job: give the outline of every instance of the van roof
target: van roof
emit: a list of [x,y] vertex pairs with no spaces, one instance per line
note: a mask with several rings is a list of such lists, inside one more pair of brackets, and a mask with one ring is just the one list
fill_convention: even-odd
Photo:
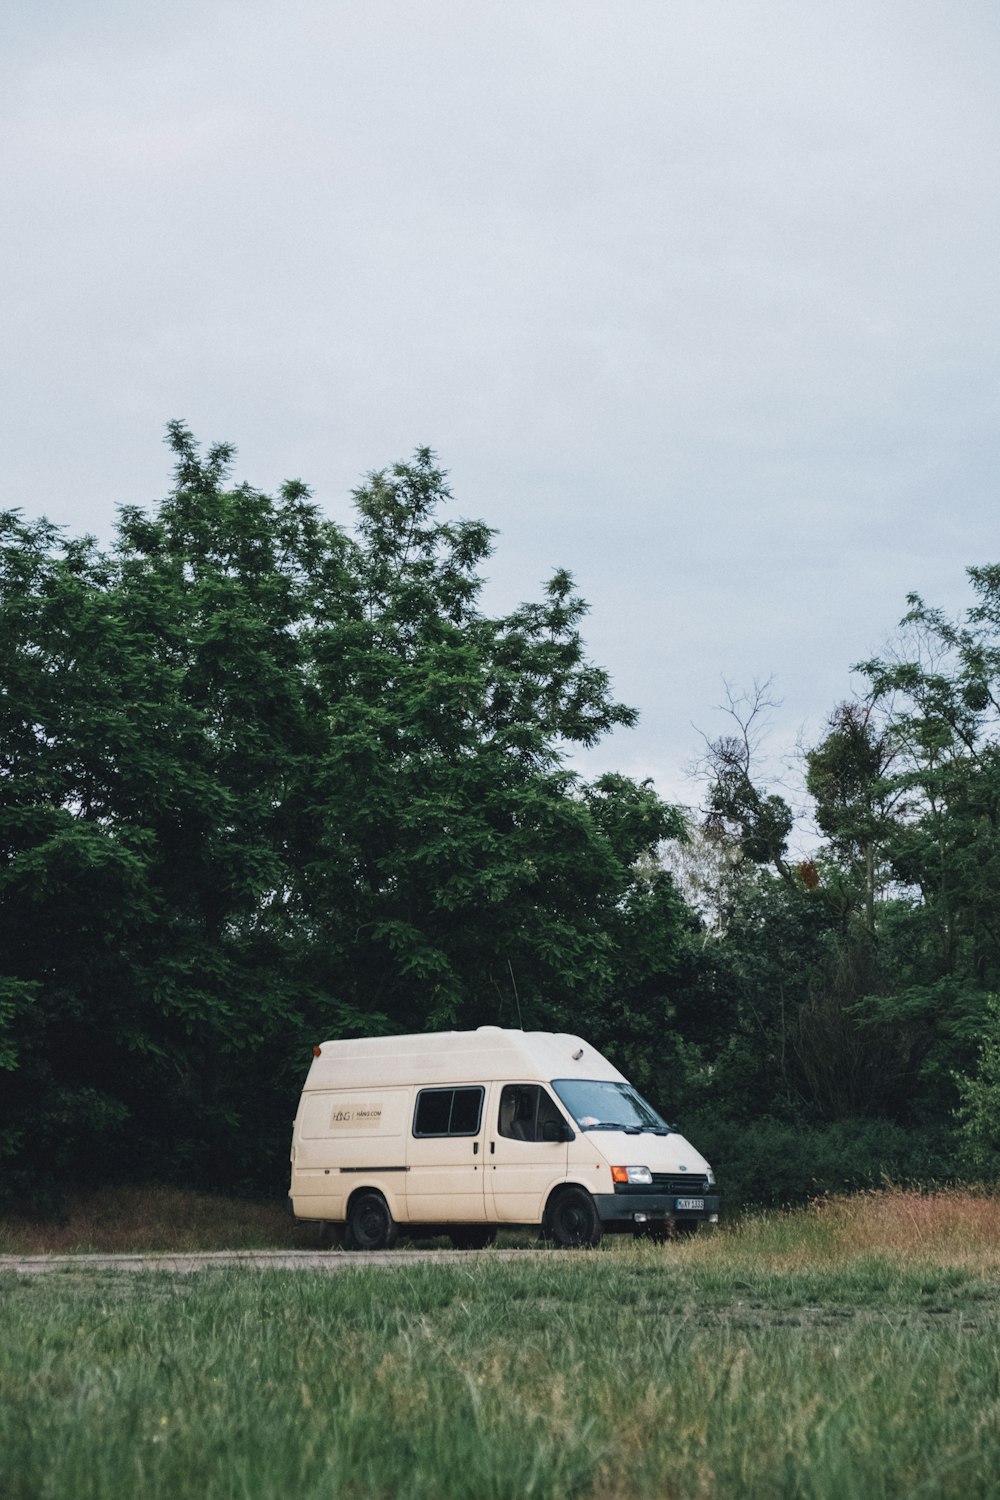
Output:
[[305,1090],[414,1084],[425,1085],[502,1080],[544,1081],[569,1077],[623,1081],[625,1076],[582,1038],[566,1033],[533,1032],[485,1026],[473,1031],[457,1031],[323,1041],[305,1082]]

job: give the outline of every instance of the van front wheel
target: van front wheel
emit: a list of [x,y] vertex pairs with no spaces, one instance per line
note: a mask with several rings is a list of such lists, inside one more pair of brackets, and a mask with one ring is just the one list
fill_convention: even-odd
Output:
[[361,1192],[351,1203],[346,1224],[345,1245],[349,1250],[372,1251],[392,1248],[398,1238],[398,1228],[382,1195],[374,1191]]
[[546,1213],[545,1230],[556,1246],[560,1248],[579,1248],[598,1245],[602,1237],[603,1228],[591,1194],[580,1188],[566,1188],[551,1200]]

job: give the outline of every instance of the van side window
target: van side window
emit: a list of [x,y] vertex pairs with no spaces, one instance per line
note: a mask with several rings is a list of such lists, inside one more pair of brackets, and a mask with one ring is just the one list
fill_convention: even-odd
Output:
[[501,1091],[498,1128],[499,1134],[504,1137],[528,1141],[539,1141],[553,1138],[550,1134],[547,1138],[544,1129],[546,1123],[563,1126],[563,1119],[551,1098],[544,1089],[536,1085],[506,1085]]
[[415,1136],[475,1135],[479,1133],[485,1089],[477,1087],[422,1090],[418,1095],[413,1130]]

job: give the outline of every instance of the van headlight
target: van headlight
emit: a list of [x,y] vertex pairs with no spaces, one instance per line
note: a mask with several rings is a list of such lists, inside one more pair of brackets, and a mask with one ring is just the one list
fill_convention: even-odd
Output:
[[716,1180],[714,1172],[711,1167],[707,1167],[706,1177],[707,1185],[713,1188],[716,1184]]
[[612,1180],[616,1183],[647,1186],[652,1185],[653,1178],[651,1170],[646,1166],[637,1165],[633,1166],[612,1166]]

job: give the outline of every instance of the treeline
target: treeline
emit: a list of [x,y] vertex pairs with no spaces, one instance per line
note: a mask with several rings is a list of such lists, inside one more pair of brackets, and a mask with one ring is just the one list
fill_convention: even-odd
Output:
[[446,482],[426,450],[358,489],[354,535],[324,519],[297,482],[274,497],[227,484],[228,447],[202,454],[181,424],[170,427],[177,483],[155,514],[124,509],[110,550],[9,513],[2,519],[0,755],[0,1163],[8,1193],[35,1192],[39,1182],[123,1172],[228,1186],[277,1186],[285,1177],[291,1117],[313,1043],[328,1036],[496,1023],[656,1038],[689,916],[668,875],[636,867],[683,823],[648,787],[615,775],[581,786],[562,766],[561,751],[635,719],[587,658],[578,628],[585,608],[565,572],[552,577],[540,600],[493,619],[478,604],[492,533],[482,522],[441,519]]
[[36,1199],[65,1183],[127,1176],[283,1192],[291,1116],[313,1042],[328,1036],[497,1024],[584,1032],[717,1160],[732,1200],[780,1201],[889,1174],[938,1177],[992,1169],[1000,1069],[996,1014],[1000,655],[1000,569],[972,570],[978,602],[960,625],[912,600],[911,655],[868,664],[869,695],[839,709],[807,762],[808,787],[824,842],[811,861],[791,860],[792,812],[756,775],[753,704],[711,748],[707,814],[698,826],[643,784],[612,774],[587,785],[566,769],[565,752],[635,720],[588,657],[580,633],[585,607],[566,572],[554,575],[540,600],[494,618],[482,609],[482,569],[493,539],[483,522],[445,518],[446,481],[429,450],[364,482],[352,532],[325,520],[298,482],[273,497],[229,482],[230,448],[201,452],[182,424],[171,424],[175,487],[154,513],[125,508],[110,549],[9,512],[0,519],[0,1175],[7,1199]]
[[[865,691],[832,712],[822,741],[804,754],[805,788],[822,841],[813,858],[794,863],[787,852],[795,823],[787,801],[760,783],[754,767],[754,739],[761,698],[733,706],[733,731],[709,747],[710,788],[703,832],[720,862],[710,905],[718,939],[712,944],[728,1013],[735,1021],[712,1081],[745,1119],[795,1120],[833,1139],[855,1132],[862,1152],[877,1147],[874,1167],[901,1175],[993,1178],[1000,1172],[1000,900],[1000,566],[969,568],[975,602],[957,622],[913,595],[892,654],[857,665]],[[845,1141],[844,1158],[857,1181],[863,1163]],[[755,1095],[753,1079],[769,1082]]]

